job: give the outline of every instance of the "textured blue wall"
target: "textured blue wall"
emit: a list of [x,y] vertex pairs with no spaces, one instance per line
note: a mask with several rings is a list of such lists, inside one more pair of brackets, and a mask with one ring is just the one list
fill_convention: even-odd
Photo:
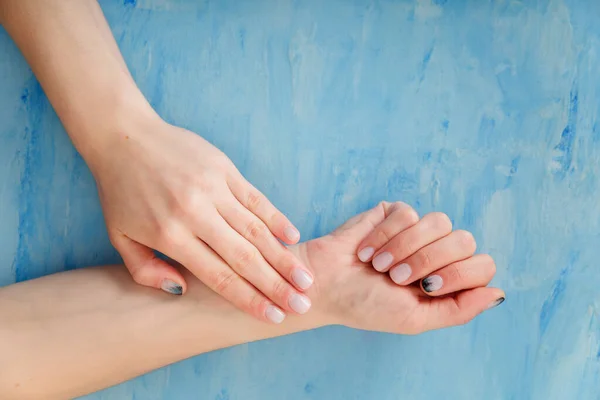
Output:
[[[85,399],[435,399],[600,399],[600,275],[597,252],[600,244],[600,1],[362,0],[254,0],[188,1],[130,0],[102,4],[127,61],[144,93],[165,119],[198,132],[227,153],[247,177],[297,223],[306,239],[325,233],[350,216],[383,199],[408,201],[422,213],[437,209],[450,214],[457,227],[473,230],[483,250],[495,255],[499,268],[494,284],[507,290],[507,303],[465,327],[406,337],[330,328],[212,353],[165,368]],[[0,34],[0,286],[61,270],[118,260],[106,236],[92,177],[76,152],[27,66],[6,34]]]

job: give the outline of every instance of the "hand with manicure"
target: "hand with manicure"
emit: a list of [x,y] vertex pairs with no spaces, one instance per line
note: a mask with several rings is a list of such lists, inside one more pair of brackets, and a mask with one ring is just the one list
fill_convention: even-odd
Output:
[[[500,304],[506,296],[502,290],[487,287],[495,273],[495,263],[489,255],[474,255],[475,243],[471,234],[464,231],[451,232],[452,226],[447,216],[440,213],[429,214],[420,220],[414,210],[404,203],[384,203],[351,219],[331,234],[308,242],[293,249],[313,271],[316,278],[314,287],[308,291],[315,305],[311,318],[320,317],[321,325],[340,324],[355,328],[404,334],[412,334],[466,323],[482,312]],[[368,268],[365,263],[372,262],[376,268]],[[389,271],[389,277],[382,279],[383,273]],[[419,286],[412,284],[421,281]]]
[[[186,292],[186,282],[178,270],[156,256],[154,250],[161,252],[187,268],[206,285],[241,309],[264,321],[278,322],[289,312],[304,314],[312,304],[301,292],[312,286],[313,276],[279,240],[289,244],[297,243],[301,235],[287,218],[247,181],[223,153],[199,136],[189,131],[169,125],[150,110],[120,135],[113,135],[109,144],[86,158],[96,178],[111,242],[119,252],[135,281],[142,285],[158,288],[174,294]],[[215,254],[225,262],[220,264],[209,261]]]
[[[450,219],[444,213],[431,213],[419,219],[418,214],[408,205],[401,202],[390,204],[384,203],[388,217],[367,236],[358,247],[357,257],[363,262],[370,262],[375,270],[382,273],[388,273],[392,281],[398,285],[406,287],[418,281],[423,292],[429,296],[436,297],[462,290],[471,289],[487,285],[494,276],[496,268],[493,259],[488,255],[475,255],[476,243],[472,234],[462,230],[453,231]],[[494,306],[504,301],[503,297],[495,300]]]

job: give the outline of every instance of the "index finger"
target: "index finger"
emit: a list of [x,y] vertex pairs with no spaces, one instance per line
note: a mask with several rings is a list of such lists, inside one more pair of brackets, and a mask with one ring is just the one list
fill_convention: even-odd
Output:
[[398,234],[416,224],[419,220],[419,216],[415,210],[407,204],[402,202],[388,203],[382,203],[386,215],[384,221],[377,225],[373,231],[364,239],[358,247],[357,257],[363,262],[368,262],[376,252]]
[[298,230],[289,220],[286,216],[282,213],[257,189],[243,178],[238,172],[239,176],[230,179],[227,183],[232,193],[241,204],[263,221],[273,235],[287,244],[296,244],[300,239],[300,234]]

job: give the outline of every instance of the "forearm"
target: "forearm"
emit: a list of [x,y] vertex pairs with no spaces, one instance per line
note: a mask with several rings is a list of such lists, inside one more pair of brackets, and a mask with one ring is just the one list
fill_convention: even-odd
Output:
[[168,364],[202,353],[234,345],[291,333],[320,326],[317,313],[296,318],[290,315],[282,325],[273,325],[260,322],[235,308],[191,277],[189,291],[185,296],[176,297],[136,285],[122,266],[88,268],[62,273],[6,287],[0,289],[0,392],[2,399],[57,398],[69,398],[110,386]]
[[100,8],[95,0],[0,0],[0,20],[23,53],[76,146],[84,156],[106,146],[112,133],[117,134],[116,121],[130,109],[148,109],[149,107],[133,81]]

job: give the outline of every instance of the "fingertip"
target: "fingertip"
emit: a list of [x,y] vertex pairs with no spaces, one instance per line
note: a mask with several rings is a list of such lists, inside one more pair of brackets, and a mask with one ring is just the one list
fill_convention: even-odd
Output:
[[166,278],[162,281],[161,285],[161,289],[166,292],[170,294],[177,295],[182,295],[184,291],[183,289],[183,285],[179,283],[173,281],[170,279]]
[[504,291],[500,289],[494,288],[489,288],[493,290],[493,292],[490,297],[494,300],[490,301],[485,309],[486,310],[488,310],[496,307],[500,305],[505,302],[506,298],[506,295]]
[[499,305],[505,301],[506,295],[504,291],[498,288],[481,287],[463,291],[457,295],[457,299],[462,310],[474,310],[478,314],[491,308],[493,308]]
[[487,310],[497,307],[505,301],[505,297],[504,296],[500,296],[502,297],[499,297],[488,305],[486,309]]
[[375,250],[374,248],[369,246],[362,249],[357,253],[357,256],[361,262],[368,262],[374,254]]
[[306,290],[310,288],[314,282],[314,276],[309,272],[302,268],[297,267],[292,271],[291,278],[292,282],[301,290]]
[[283,237],[282,239],[288,244],[297,244],[300,239],[300,233],[293,225],[289,224],[284,228],[283,233]]
[[134,280],[141,285],[151,287],[162,290],[167,293],[174,295],[181,295],[185,294],[187,287],[185,279],[177,269],[165,261],[158,258],[154,258],[141,267],[135,268]]
[[274,324],[280,324],[285,320],[286,316],[285,312],[280,309],[280,308],[273,305],[268,305],[265,311],[265,315],[268,321]]

